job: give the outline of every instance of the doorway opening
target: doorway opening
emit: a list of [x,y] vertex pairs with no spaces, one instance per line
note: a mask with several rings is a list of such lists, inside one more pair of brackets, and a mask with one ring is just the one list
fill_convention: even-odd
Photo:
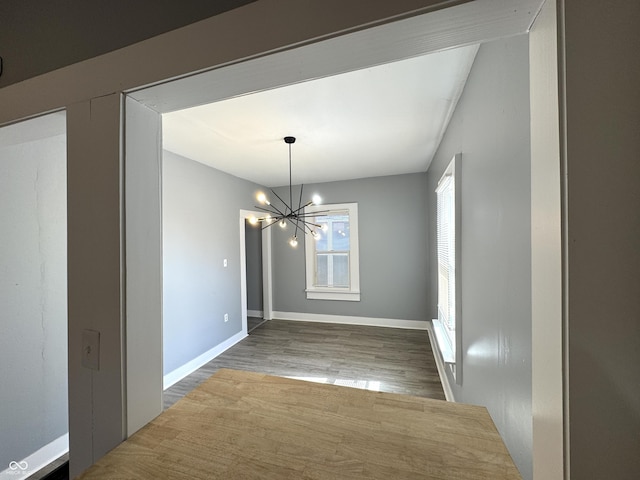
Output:
[[[212,82],[202,77],[196,78],[191,76],[189,79],[190,84],[195,87],[190,89],[191,103],[196,96],[193,92],[199,88],[209,91],[204,95],[206,96],[199,99],[197,103],[204,103],[243,94],[256,88],[255,86],[250,86],[245,82],[233,81],[234,75],[244,72],[249,68],[249,64],[258,64],[265,65],[270,62],[276,57],[280,55],[289,55],[290,65],[297,65],[304,64],[304,61],[296,57],[296,53],[304,53],[303,58],[313,58],[313,56],[301,50],[293,49],[288,51],[261,58],[254,62],[253,60],[237,64],[211,72],[217,76],[217,80],[216,85],[221,87],[214,89],[209,88]],[[325,71],[321,72],[315,71],[310,73],[301,68],[296,68],[293,75],[286,65],[282,69],[272,68],[271,69],[256,67],[256,70],[273,72],[273,78],[265,78],[265,76],[256,76],[255,80],[263,83],[263,88],[272,88],[275,86],[298,82],[304,80],[303,76],[313,75],[317,76],[328,75]],[[185,108],[190,105],[180,105],[179,94],[173,93],[168,94],[162,108],[166,108],[167,112]],[[151,88],[145,93],[141,94],[139,98],[141,102],[154,96]],[[465,39],[457,37],[449,41],[459,44],[469,43],[470,39]],[[337,37],[327,43],[333,43],[333,51],[338,52],[341,50],[335,46],[342,38]],[[529,22],[525,27],[509,34],[525,32],[530,24]],[[320,49],[323,47],[319,43],[309,46],[312,50],[317,48]],[[170,90],[166,84],[160,87],[165,93]],[[360,63],[371,60],[362,55]],[[444,46],[440,43],[438,48],[451,48],[451,44]],[[217,98],[209,98],[209,100],[202,100],[207,97],[217,96]],[[245,74],[236,78],[249,78]],[[345,68],[343,64],[335,68]],[[504,30],[501,35],[507,36]],[[373,51],[376,49],[372,47],[368,50]],[[424,28],[424,31],[429,31],[429,28]],[[357,68],[352,65],[347,68]],[[475,34],[476,41],[479,34]],[[393,42],[385,42],[389,44],[393,44]],[[409,55],[406,52],[401,55]],[[396,41],[395,45],[401,44]],[[239,88],[244,90],[238,92]],[[331,58],[336,58],[336,56],[331,56]],[[278,77],[281,72],[283,74]],[[344,49],[350,51],[354,50]]]
[[260,212],[240,210],[240,234],[241,240],[240,244],[241,254],[240,262],[241,276],[240,287],[243,306],[242,314],[244,327],[247,334],[256,328],[272,318],[272,276],[271,267],[272,263],[271,238],[271,232],[269,228],[263,229],[261,225],[255,225],[250,222],[249,218],[259,216]]

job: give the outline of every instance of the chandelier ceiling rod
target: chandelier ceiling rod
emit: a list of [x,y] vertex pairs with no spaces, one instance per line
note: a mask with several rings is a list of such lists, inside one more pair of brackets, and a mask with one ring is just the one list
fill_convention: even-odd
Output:
[[[291,145],[295,142],[296,138],[292,136],[285,136],[284,141],[288,144],[289,164],[289,183],[290,201],[289,205],[291,205],[290,209],[293,207],[292,194],[292,172],[291,149]],[[301,193],[302,195],[302,188]]]

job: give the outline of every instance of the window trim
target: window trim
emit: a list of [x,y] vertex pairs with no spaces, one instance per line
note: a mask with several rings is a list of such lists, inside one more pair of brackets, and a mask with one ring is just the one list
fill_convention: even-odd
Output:
[[[454,283],[455,293],[454,297],[455,305],[455,336],[452,342],[444,324],[440,319],[433,319],[434,330],[440,329],[440,335],[436,336],[439,349],[443,357],[447,357],[447,363],[455,380],[456,384],[462,384],[462,374],[461,370],[462,362],[462,291],[461,287],[462,269],[461,241],[462,235],[461,209],[462,205],[461,198],[462,185],[461,180],[461,164],[462,156],[459,152],[452,159],[444,171],[436,189],[436,196],[444,179],[448,176],[452,177],[454,188],[454,230],[455,234],[454,251],[455,264]],[[438,266],[438,255],[436,251],[436,269]],[[436,246],[438,239],[436,231]],[[436,226],[438,221],[436,216]]]
[[316,300],[360,301],[359,253],[358,220],[358,203],[342,203],[340,204],[312,205],[305,208],[305,214],[320,212],[341,212],[348,211],[349,216],[350,234],[349,267],[349,287],[322,287],[314,286],[315,262],[315,240],[309,236],[305,236],[306,298]]

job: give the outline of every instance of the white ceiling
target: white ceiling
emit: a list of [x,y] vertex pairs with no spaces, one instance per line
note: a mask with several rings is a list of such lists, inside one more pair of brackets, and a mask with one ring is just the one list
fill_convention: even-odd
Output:
[[477,45],[471,45],[273,89],[163,114],[163,141],[165,149],[242,178],[270,187],[288,184],[288,149],[282,138],[290,134],[298,139],[292,147],[293,183],[312,183],[426,171],[439,144],[466,81],[477,50]]

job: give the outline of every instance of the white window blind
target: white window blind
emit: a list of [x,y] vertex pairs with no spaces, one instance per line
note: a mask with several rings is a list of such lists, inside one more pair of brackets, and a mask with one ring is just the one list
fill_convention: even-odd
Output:
[[456,311],[455,307],[456,289],[455,277],[456,273],[456,260],[455,249],[456,241],[455,218],[455,183],[453,175],[448,175],[443,180],[436,191],[438,195],[437,229],[438,235],[438,319],[450,330],[455,331],[456,321]]
[[449,346],[455,357],[456,341],[455,335],[456,329],[456,226],[455,164],[453,160],[440,181],[436,190],[437,198],[437,251],[438,273],[438,320],[446,335]]

